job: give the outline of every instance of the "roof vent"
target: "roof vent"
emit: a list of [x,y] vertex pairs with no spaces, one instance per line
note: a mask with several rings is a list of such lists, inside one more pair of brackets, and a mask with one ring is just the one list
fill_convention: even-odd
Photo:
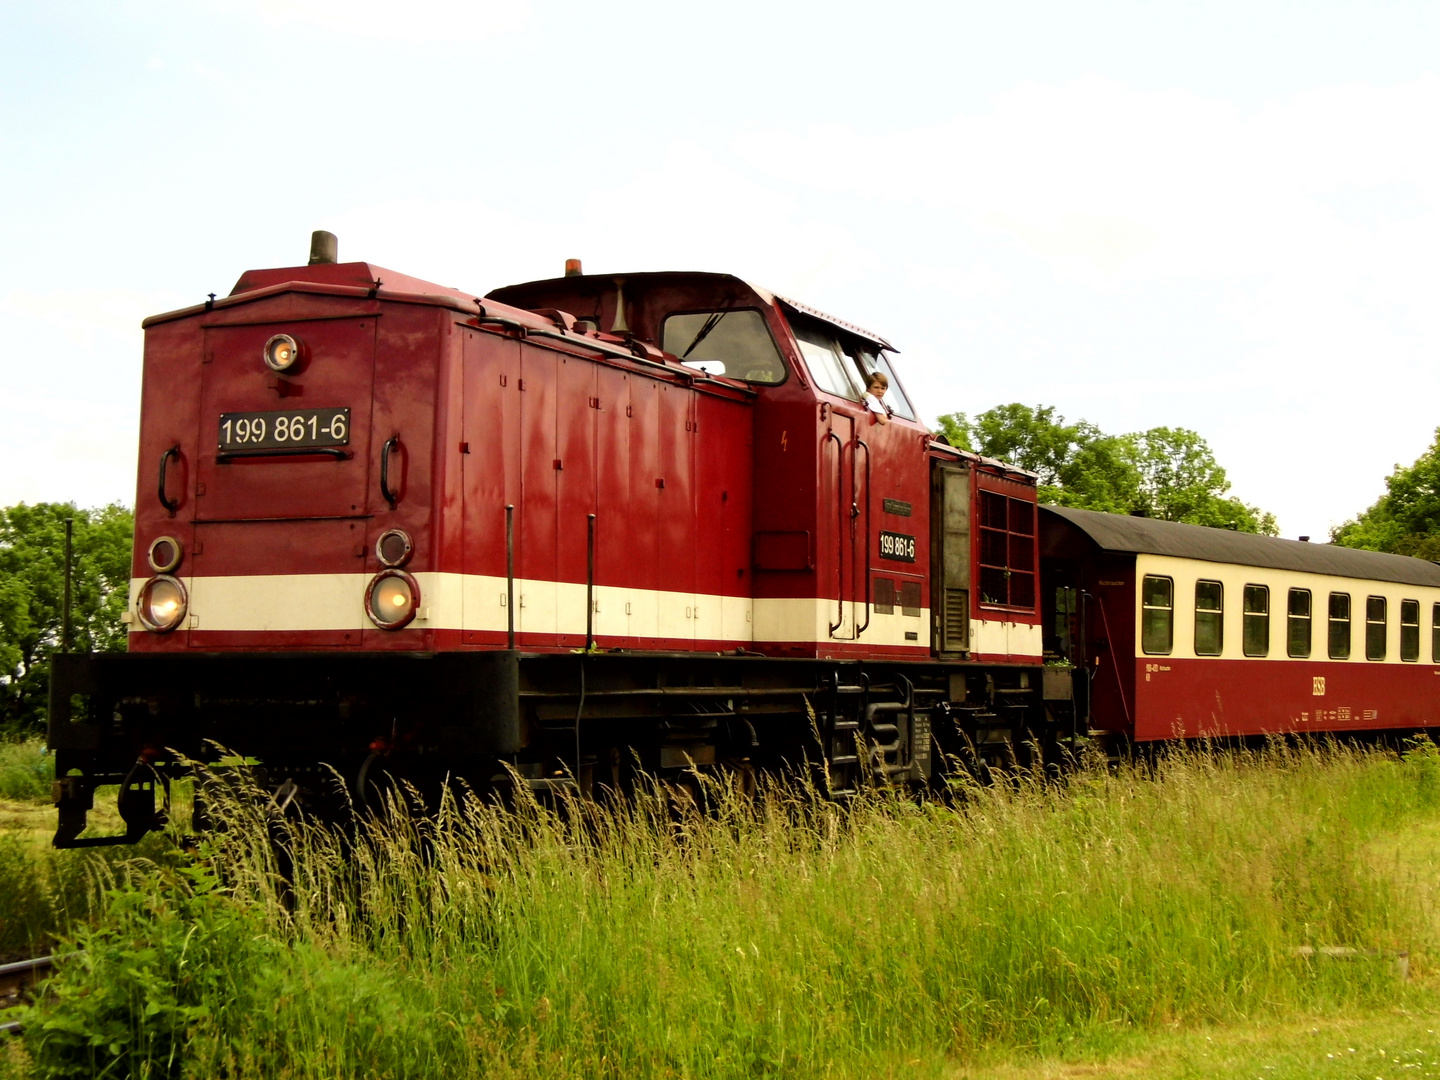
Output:
[[1306,543],[1310,542],[1310,535],[1303,535],[1298,537],[1299,542]]
[[325,264],[335,264],[338,260],[338,239],[333,233],[323,230],[317,230],[312,233],[311,250],[308,265]]

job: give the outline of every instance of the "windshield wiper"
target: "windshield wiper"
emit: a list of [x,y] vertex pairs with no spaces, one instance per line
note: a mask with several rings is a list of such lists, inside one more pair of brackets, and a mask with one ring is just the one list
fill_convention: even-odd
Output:
[[683,361],[706,337],[729,311],[718,311],[710,314],[693,340],[679,358]]

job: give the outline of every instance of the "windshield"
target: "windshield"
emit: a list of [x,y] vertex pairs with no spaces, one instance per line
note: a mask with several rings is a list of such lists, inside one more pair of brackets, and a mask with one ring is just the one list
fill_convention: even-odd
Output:
[[752,309],[728,309],[724,310],[671,314],[665,318],[662,330],[662,348],[686,364],[747,382],[768,385],[782,383],[787,375],[784,363],[760,312]]

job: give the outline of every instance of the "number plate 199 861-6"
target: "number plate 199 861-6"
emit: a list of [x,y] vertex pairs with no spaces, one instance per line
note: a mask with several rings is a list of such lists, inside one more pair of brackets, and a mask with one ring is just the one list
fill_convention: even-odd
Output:
[[916,562],[916,542],[914,536],[895,532],[881,531],[879,535],[880,544],[879,554],[881,558],[909,562]]
[[326,408],[313,410],[221,413],[219,421],[219,448],[222,452],[255,449],[277,450],[343,446],[348,444],[350,408]]

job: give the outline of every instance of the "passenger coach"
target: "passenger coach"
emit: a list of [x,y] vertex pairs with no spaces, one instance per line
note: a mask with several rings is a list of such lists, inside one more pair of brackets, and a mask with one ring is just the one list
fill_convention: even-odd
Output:
[[1142,741],[1186,737],[1255,735],[1287,732],[1422,728],[1440,723],[1440,566],[1421,559],[1148,519],[1042,506],[1042,575],[1051,587],[1046,599],[1047,651],[1091,672],[1091,727]]

